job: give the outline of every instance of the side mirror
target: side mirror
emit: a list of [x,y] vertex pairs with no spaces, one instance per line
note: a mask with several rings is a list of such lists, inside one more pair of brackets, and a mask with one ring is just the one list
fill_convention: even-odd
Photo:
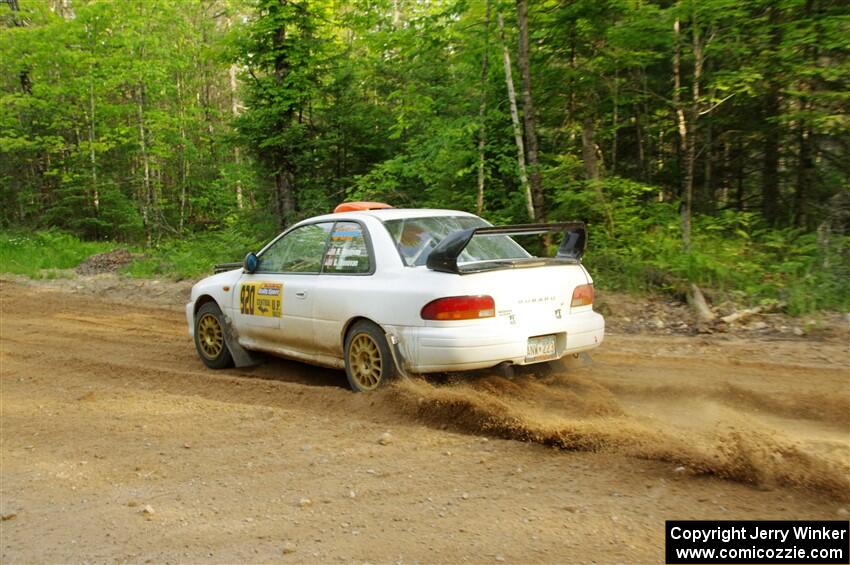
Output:
[[250,274],[254,273],[258,269],[260,260],[254,252],[249,252],[246,256],[243,262],[243,267],[246,272]]

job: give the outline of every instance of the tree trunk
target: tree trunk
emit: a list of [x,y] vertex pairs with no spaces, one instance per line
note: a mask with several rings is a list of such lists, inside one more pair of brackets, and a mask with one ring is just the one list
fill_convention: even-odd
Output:
[[639,105],[636,104],[634,116],[635,130],[636,147],[638,155],[638,175],[640,180],[645,181],[647,180],[645,150],[643,139],[643,130]]
[[686,176],[685,181],[687,209],[687,228],[688,232],[687,245],[690,245],[691,218],[694,198],[693,193],[696,162],[696,146],[698,121],[700,114],[700,93],[701,79],[704,60],[702,39],[696,16],[696,8],[693,8],[691,22],[692,44],[694,63],[691,90],[692,96],[690,112],[690,120],[688,141],[686,157]]
[[771,83],[768,87],[768,91],[763,101],[762,107],[765,124],[761,180],[762,188],[762,213],[768,224],[775,225],[778,221],[780,213],[779,190],[779,145],[780,141],[778,129],[772,121],[779,112],[779,93],[777,84]]
[[744,155],[745,148],[743,142],[738,141],[738,150],[736,153],[736,208],[739,212],[744,210],[744,190],[745,186]]
[[[643,103],[637,100],[634,104],[634,115],[635,131],[636,147],[638,155],[638,168],[640,181],[649,181],[649,166],[647,162],[647,148],[644,141],[643,111],[642,110]],[[635,79],[642,78],[643,73],[639,72],[639,76]],[[643,94],[646,95],[645,88]]]
[[[811,190],[812,180],[814,176],[814,152],[811,132],[803,119],[797,128],[798,159],[796,185],[794,195],[794,223],[798,226],[805,227],[807,223],[806,210],[806,199]],[[805,102],[801,102],[801,106],[805,108]]]
[[681,40],[680,21],[677,16],[673,23],[674,35],[673,77],[674,79],[673,100],[677,121],[677,128],[680,139],[680,147],[686,153],[685,173],[682,184],[680,209],[681,225],[683,242],[686,250],[690,249],[690,200],[692,192],[692,179],[688,174],[688,150],[690,139],[684,105],[681,99]]
[[[27,21],[20,17],[20,10],[18,0],[6,0],[9,5],[12,12],[12,16],[13,24],[17,27],[24,27],[27,25]],[[25,68],[19,72],[19,80],[23,94],[32,94],[32,83],[28,74],[28,70]]]
[[606,228],[610,236],[613,232],[613,217],[604,195],[602,182],[600,168],[597,156],[597,145],[595,139],[595,130],[594,123],[592,118],[585,118],[582,123],[581,135],[582,141],[582,157],[584,166],[585,174],[591,186],[595,192],[604,211],[606,218]]
[[598,162],[596,154],[595,132],[592,118],[585,118],[582,123],[582,156],[586,178],[594,184],[598,182],[600,178]]
[[97,183],[97,158],[94,149],[94,143],[95,139],[94,132],[95,125],[94,118],[94,98],[93,87],[89,86],[89,110],[90,114],[89,123],[89,164],[91,165],[92,203],[94,209],[95,217],[100,211],[100,196]]
[[[294,191],[295,178],[289,150],[283,149],[277,159],[276,183],[277,201],[276,205],[279,217],[280,227],[287,227],[295,218],[296,205]],[[282,85],[289,72],[289,63],[286,52],[283,48],[287,35],[286,29],[282,27],[277,30],[273,41],[275,52],[279,54],[275,57],[274,74],[278,86]],[[285,112],[287,126],[291,123],[294,117],[294,110],[290,105]],[[279,0],[281,6],[286,5],[286,0]]]
[[[237,94],[236,64],[231,64],[229,68],[229,78],[231,101],[231,113],[235,119],[239,114],[239,102]],[[236,178],[235,189],[237,208],[241,210],[243,207],[243,190],[240,176],[240,178]],[[238,145],[234,144],[233,152],[234,158],[234,162],[237,166],[238,170],[237,174],[241,174],[241,166],[242,162],[240,149]]]
[[295,215],[294,184],[294,178],[289,167],[285,167],[276,174],[276,187],[277,197],[276,202],[278,215],[281,227],[284,228],[294,221]]
[[518,65],[521,74],[523,109],[523,120],[529,171],[529,177],[534,211],[537,215],[532,218],[539,222],[545,221],[544,198],[538,153],[538,143],[536,131],[536,121],[531,86],[528,28],[528,0],[517,0],[517,16],[519,31],[519,48]]
[[[761,105],[764,136],[764,141],[762,167],[762,213],[766,221],[772,225],[776,225],[779,221],[781,209],[780,200],[780,183],[779,172],[780,150],[780,129],[776,122],[780,112],[780,93],[781,89],[775,77],[772,73],[767,78],[767,91]],[[776,6],[769,6],[768,11],[768,22],[771,27],[769,44],[771,52],[776,53],[781,45],[780,27],[778,20],[778,10]],[[774,73],[779,63],[774,56],[769,58],[768,72]]]
[[518,115],[515,92],[512,77],[512,70],[510,56],[505,40],[503,19],[500,13],[498,17],[500,36],[502,45],[504,66],[506,82],[510,106],[513,129],[517,151],[517,157],[520,180],[526,199],[527,211],[531,220],[536,218],[534,202],[529,182],[526,168],[524,142]]
[[392,0],[392,24],[394,28],[398,28],[401,22],[401,11],[399,7],[399,0]]
[[478,186],[476,204],[476,210],[478,215],[482,214],[484,207],[485,173],[486,120],[486,90],[489,65],[489,31],[491,8],[491,1],[487,0],[486,7],[484,38],[484,50],[482,58],[481,79],[480,83],[479,118],[479,130],[478,151],[479,155],[478,170]]
[[689,291],[687,294],[687,301],[696,314],[700,324],[709,324],[715,321],[717,316],[709,307],[701,290],[696,284],[691,283]]
[[75,12],[72,4],[72,0],[54,0],[51,3],[51,10],[65,20],[73,20],[75,17]]
[[150,161],[147,149],[147,145],[144,116],[144,85],[142,84],[138,87],[136,96],[139,133],[140,154],[142,161],[143,172],[141,201],[143,221],[146,239],[146,246],[151,247],[153,238],[152,222],[152,204],[151,177]]
[[731,143],[728,137],[723,141],[723,146],[722,159],[720,169],[720,195],[719,199],[721,208],[727,208],[729,201],[730,171],[731,167]]
[[613,90],[612,132],[611,152],[610,173],[615,176],[616,173],[618,144],[619,109],[619,83],[617,70],[615,70]]
[[187,191],[187,187],[189,171],[189,161],[187,158],[187,138],[185,128],[185,115],[183,103],[181,79],[179,75],[176,82],[177,92],[177,102],[179,109],[179,128],[181,140],[181,171],[180,194],[180,205],[179,230],[182,234],[186,213]]
[[[238,117],[240,110],[240,100],[238,94],[237,65],[234,63],[229,66],[228,70],[231,110],[231,116],[234,118]],[[243,200],[243,190],[241,177],[242,169],[241,149],[238,144],[234,144],[233,149],[233,156],[237,171],[237,177],[235,183],[235,193],[237,209],[241,210],[244,204]],[[232,18],[227,18],[227,25],[229,30],[232,25]],[[241,17],[237,11],[236,18]]]
[[88,130],[89,150],[89,154],[92,188],[92,203],[95,215],[98,216],[100,203],[99,200],[99,193],[95,144],[96,135],[95,134],[96,121],[94,87],[94,80],[92,74],[92,70],[90,67],[89,94],[89,126]]
[[677,17],[674,22],[674,30],[675,40],[673,65],[674,81],[673,101],[676,112],[678,130],[682,147],[684,151],[684,169],[680,210],[683,244],[686,251],[690,251],[694,177],[696,158],[696,129],[699,113],[700,84],[703,64],[702,42],[694,11],[691,22],[692,44],[694,60],[694,66],[691,90],[692,97],[690,107],[686,109],[681,97],[681,36],[680,21]]
[[713,163],[712,159],[713,151],[713,130],[712,123],[709,119],[705,126],[704,148],[703,155],[703,162],[704,166],[703,171],[703,198],[710,201],[712,209],[716,210],[716,204],[713,186]]
[[[805,227],[808,222],[806,210],[806,201],[812,191],[815,177],[815,158],[816,148],[809,121],[806,115],[810,108],[807,98],[813,87],[811,79],[803,78],[798,88],[803,93],[799,98],[799,116],[797,130],[798,161],[794,197],[794,223],[798,226]],[[818,29],[816,25],[816,40],[813,45],[805,47],[804,51],[807,59],[812,62],[813,66],[817,66],[818,54]],[[804,9],[804,14],[808,20],[813,17],[814,7],[814,0],[807,0]]]

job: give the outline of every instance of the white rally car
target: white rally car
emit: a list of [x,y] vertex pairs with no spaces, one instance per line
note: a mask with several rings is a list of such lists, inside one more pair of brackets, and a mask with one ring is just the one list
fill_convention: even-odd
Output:
[[[379,203],[348,203],[338,206],[335,213],[311,218],[293,225],[257,253],[249,253],[242,264],[217,265],[218,273],[195,284],[185,313],[200,359],[211,369],[253,364],[252,351],[263,352],[324,366],[345,369],[352,390],[365,392],[382,386],[397,374],[444,372],[546,362],[597,347],[604,338],[604,318],[593,310],[593,281],[580,261],[587,237],[583,223],[569,223],[494,227],[475,215],[452,210],[398,209]],[[554,258],[535,258],[510,236],[562,231],[564,238]]]

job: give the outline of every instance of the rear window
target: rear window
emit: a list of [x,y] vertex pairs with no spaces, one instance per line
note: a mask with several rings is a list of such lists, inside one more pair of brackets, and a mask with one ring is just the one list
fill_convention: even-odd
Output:
[[[412,218],[384,221],[406,267],[425,265],[430,252],[445,237],[455,230],[490,226],[481,218],[470,216],[445,216],[439,217]],[[458,258],[458,263],[468,263],[497,260],[530,258],[530,254],[509,236],[500,235],[474,237]]]

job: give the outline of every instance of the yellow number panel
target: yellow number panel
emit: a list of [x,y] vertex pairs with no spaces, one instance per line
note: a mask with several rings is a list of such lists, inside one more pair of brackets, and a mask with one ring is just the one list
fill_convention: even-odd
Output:
[[250,283],[243,283],[240,288],[240,314],[281,318],[282,314],[282,307],[283,283],[252,282]]

